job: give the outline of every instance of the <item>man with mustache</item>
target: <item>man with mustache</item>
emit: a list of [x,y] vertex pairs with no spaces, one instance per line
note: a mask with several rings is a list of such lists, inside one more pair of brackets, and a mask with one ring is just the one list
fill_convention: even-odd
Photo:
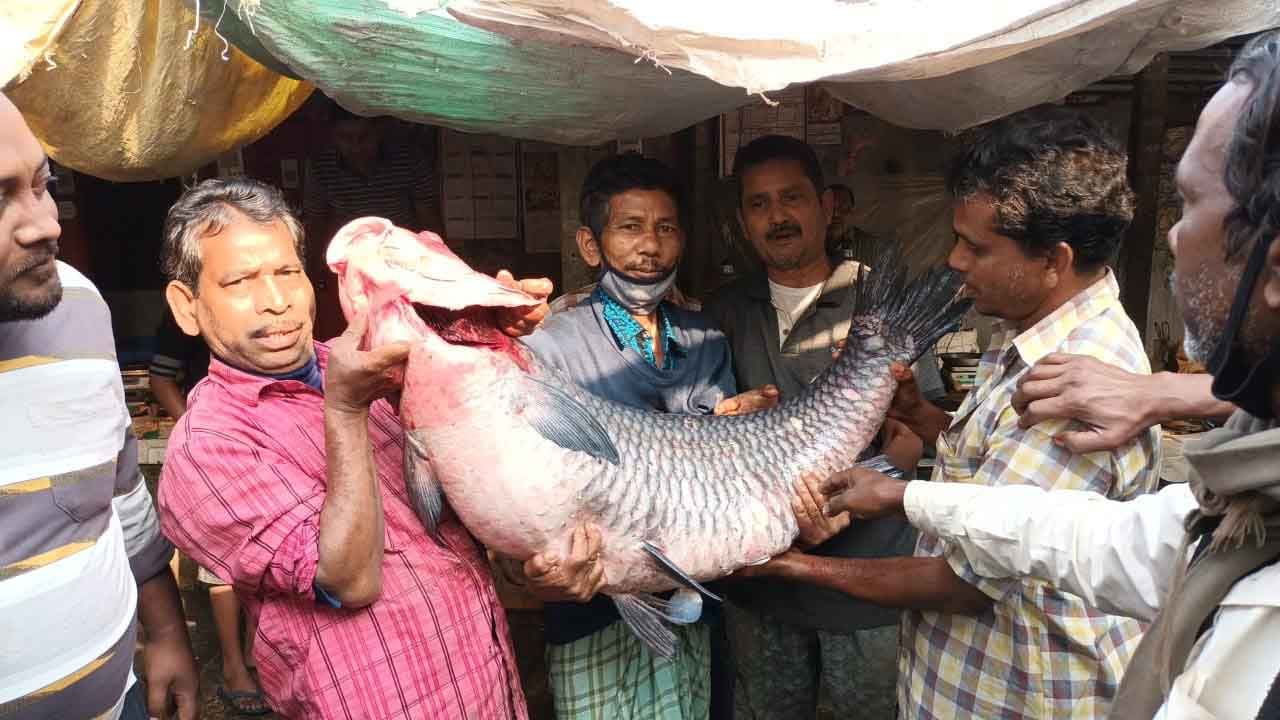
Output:
[[[901,385],[892,411],[937,451],[932,485],[951,487],[1014,485],[1078,491],[1126,501],[1156,488],[1158,429],[1151,429],[1113,451],[1077,455],[1052,440],[1062,424],[1021,428],[1011,401],[1019,380],[1039,359],[1056,350],[1088,355],[1135,372],[1150,372],[1138,332],[1120,305],[1118,286],[1106,263],[1114,256],[1132,217],[1134,199],[1125,179],[1126,157],[1119,145],[1088,117],[1060,110],[1040,109],[999,120],[975,131],[947,174],[956,240],[947,263],[963,276],[977,311],[998,318],[997,330],[979,368],[977,385],[953,417],[924,400],[912,382]],[[1107,716],[1120,679],[1142,635],[1138,622],[1097,611],[1078,598],[1040,581],[984,578],[957,546],[922,532],[912,558],[833,558],[789,553],[761,569],[784,578],[814,583],[881,606],[903,608],[897,699],[899,718],[932,720],[957,717],[1072,718]]]
[[[672,302],[676,272],[685,244],[683,221],[689,211],[676,175],[663,163],[631,152],[601,160],[587,173],[580,196],[581,225],[576,240],[583,260],[600,271],[598,283],[590,294],[571,307],[555,312],[525,341],[541,361],[555,367],[587,390],[612,401],[665,413],[708,414],[728,406],[741,409],[769,406],[774,397],[758,391],[737,396],[727,342],[707,316]],[[590,567],[601,546],[597,529],[581,529],[568,559],[538,555],[522,568],[535,590],[546,599],[547,655],[557,718],[663,718],[693,720],[730,713],[727,679],[719,674],[722,656],[713,657],[712,634],[719,630],[716,608],[706,605],[702,622],[675,627],[681,650],[673,660],[656,657],[623,623],[611,599],[593,596],[604,581],[602,572]],[[538,591],[552,570],[580,578],[574,594]]]
[[[773,398],[798,395],[833,362],[833,351],[848,332],[852,316],[857,263],[832,258],[827,252],[828,227],[833,214],[834,192],[826,186],[818,159],[810,146],[792,138],[766,135],[741,148],[735,159],[734,177],[738,185],[742,226],[765,271],[733,282],[713,296],[706,307],[730,340],[737,383],[740,388],[762,388]],[[727,583],[726,623],[736,665],[736,711],[741,718],[813,718],[822,693],[839,717],[882,718],[892,713],[897,660],[897,612],[855,601],[828,590],[767,578]],[[793,505],[803,530],[797,544],[836,557],[873,557],[909,554],[915,537],[910,527],[898,519],[850,526],[847,517],[827,521],[818,510],[817,492],[800,485]],[[914,471],[922,445],[901,423],[887,420],[878,446],[903,470]],[[921,378],[932,378],[938,391],[942,383],[936,369],[921,364]],[[719,410],[725,414],[747,409],[731,399]]]
[[[526,718],[527,712],[505,620],[484,554],[454,516],[443,520],[439,543],[426,533],[410,505],[403,476],[403,430],[388,398],[410,350],[404,342],[361,351],[366,318],[357,316],[343,335],[329,344],[314,341],[315,292],[303,269],[303,231],[277,189],[251,179],[207,180],[184,194],[166,216],[163,265],[170,280],[165,295],[183,332],[202,335],[212,354],[208,375],[190,392],[187,409],[170,436],[159,494],[163,531],[182,551],[234,587],[247,612],[259,622],[254,653],[264,694],[279,717],[316,719],[415,718]],[[528,332],[545,311],[545,303],[527,316],[513,310],[499,316],[499,325],[511,335]],[[549,281],[524,281],[523,289],[546,296]]]
[[[1131,415],[1168,413],[1179,405],[1191,414],[1216,414],[1231,404],[1239,407],[1226,424],[1186,447],[1191,480],[1124,504],[1093,495],[1028,487],[990,488],[897,482],[872,473],[851,472],[832,478],[830,510],[868,518],[894,512],[958,548],[981,575],[992,578],[1034,577],[1073,593],[1095,606],[1152,622],[1119,688],[1110,717],[1127,720],[1188,720],[1277,717],[1280,712],[1280,563],[1280,431],[1276,427],[1280,409],[1280,32],[1258,35],[1239,53],[1224,85],[1205,107],[1175,176],[1184,214],[1168,235],[1175,259],[1175,291],[1187,331],[1189,354],[1210,370],[1212,398],[1203,393],[1204,377],[1188,376],[1179,382],[1190,396],[1176,400],[1158,388],[1134,405]],[[1115,422],[1099,435],[1078,434],[1063,442],[1107,444],[1126,432]],[[1024,383],[1023,397],[1050,396],[1056,375]],[[1069,427],[1060,421],[1040,424],[1050,433]],[[1048,403],[1041,412],[1060,417],[1063,408]],[[1044,368],[1054,368],[1079,361],[1064,357]],[[1122,387],[1134,384],[1108,370]]]
[[[92,281],[56,258],[60,233],[48,158],[14,105],[0,93],[0,392],[5,430],[0,435],[0,695],[0,717],[12,720],[55,718],[102,718],[134,720],[169,716],[169,699],[176,701],[178,719],[194,720],[199,711],[198,680],[176,583],[169,566],[173,548],[160,533],[150,493],[141,474],[112,335],[110,311]],[[145,630],[143,683],[134,678],[133,667],[139,624]]]

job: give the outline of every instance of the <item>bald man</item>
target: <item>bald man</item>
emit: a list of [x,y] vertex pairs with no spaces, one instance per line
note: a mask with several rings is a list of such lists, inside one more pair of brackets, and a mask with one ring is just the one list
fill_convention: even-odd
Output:
[[[198,711],[197,678],[176,583],[168,566],[173,547],[161,536],[151,497],[141,474],[115,353],[109,310],[94,285],[78,271],[56,260],[60,231],[55,203],[49,192],[50,162],[15,106],[0,94],[0,421],[6,429],[0,438],[0,568],[0,716],[10,720],[45,718],[121,718],[133,720],[170,716],[167,706],[176,705],[179,720],[195,720]],[[145,690],[132,671],[139,622],[144,630]]]

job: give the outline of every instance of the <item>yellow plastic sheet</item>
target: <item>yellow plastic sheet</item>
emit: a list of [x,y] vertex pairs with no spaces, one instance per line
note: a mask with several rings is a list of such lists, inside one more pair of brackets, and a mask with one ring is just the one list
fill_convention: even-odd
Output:
[[181,0],[83,0],[48,49],[39,55],[28,77],[7,91],[53,159],[81,172],[117,181],[151,180],[188,174],[225,152],[257,140],[298,108],[314,89],[307,82],[284,78],[262,66],[232,46],[226,47],[203,17],[195,34],[196,16]]
[[52,44],[80,3],[80,0],[5,0],[0,7],[0,88],[25,78],[36,64],[44,59]]

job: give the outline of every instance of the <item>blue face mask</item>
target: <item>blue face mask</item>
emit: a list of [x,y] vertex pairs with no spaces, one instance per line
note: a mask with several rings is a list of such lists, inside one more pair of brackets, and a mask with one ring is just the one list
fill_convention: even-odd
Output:
[[643,281],[628,277],[609,265],[602,257],[602,266],[599,282],[600,287],[611,297],[633,315],[651,315],[666,297],[675,282],[676,272],[674,267],[664,277],[650,281]]

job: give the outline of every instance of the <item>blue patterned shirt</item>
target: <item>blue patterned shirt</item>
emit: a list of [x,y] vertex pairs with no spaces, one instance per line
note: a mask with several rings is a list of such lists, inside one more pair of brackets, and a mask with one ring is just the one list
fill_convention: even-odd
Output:
[[[657,366],[655,355],[653,351],[653,339],[634,317],[617,301],[598,287],[593,293],[603,305],[603,315],[616,340],[624,346],[636,350],[650,365]],[[674,332],[667,312],[659,312],[662,331],[661,343],[663,359],[661,369],[668,370],[673,367],[674,361],[671,351]]]

